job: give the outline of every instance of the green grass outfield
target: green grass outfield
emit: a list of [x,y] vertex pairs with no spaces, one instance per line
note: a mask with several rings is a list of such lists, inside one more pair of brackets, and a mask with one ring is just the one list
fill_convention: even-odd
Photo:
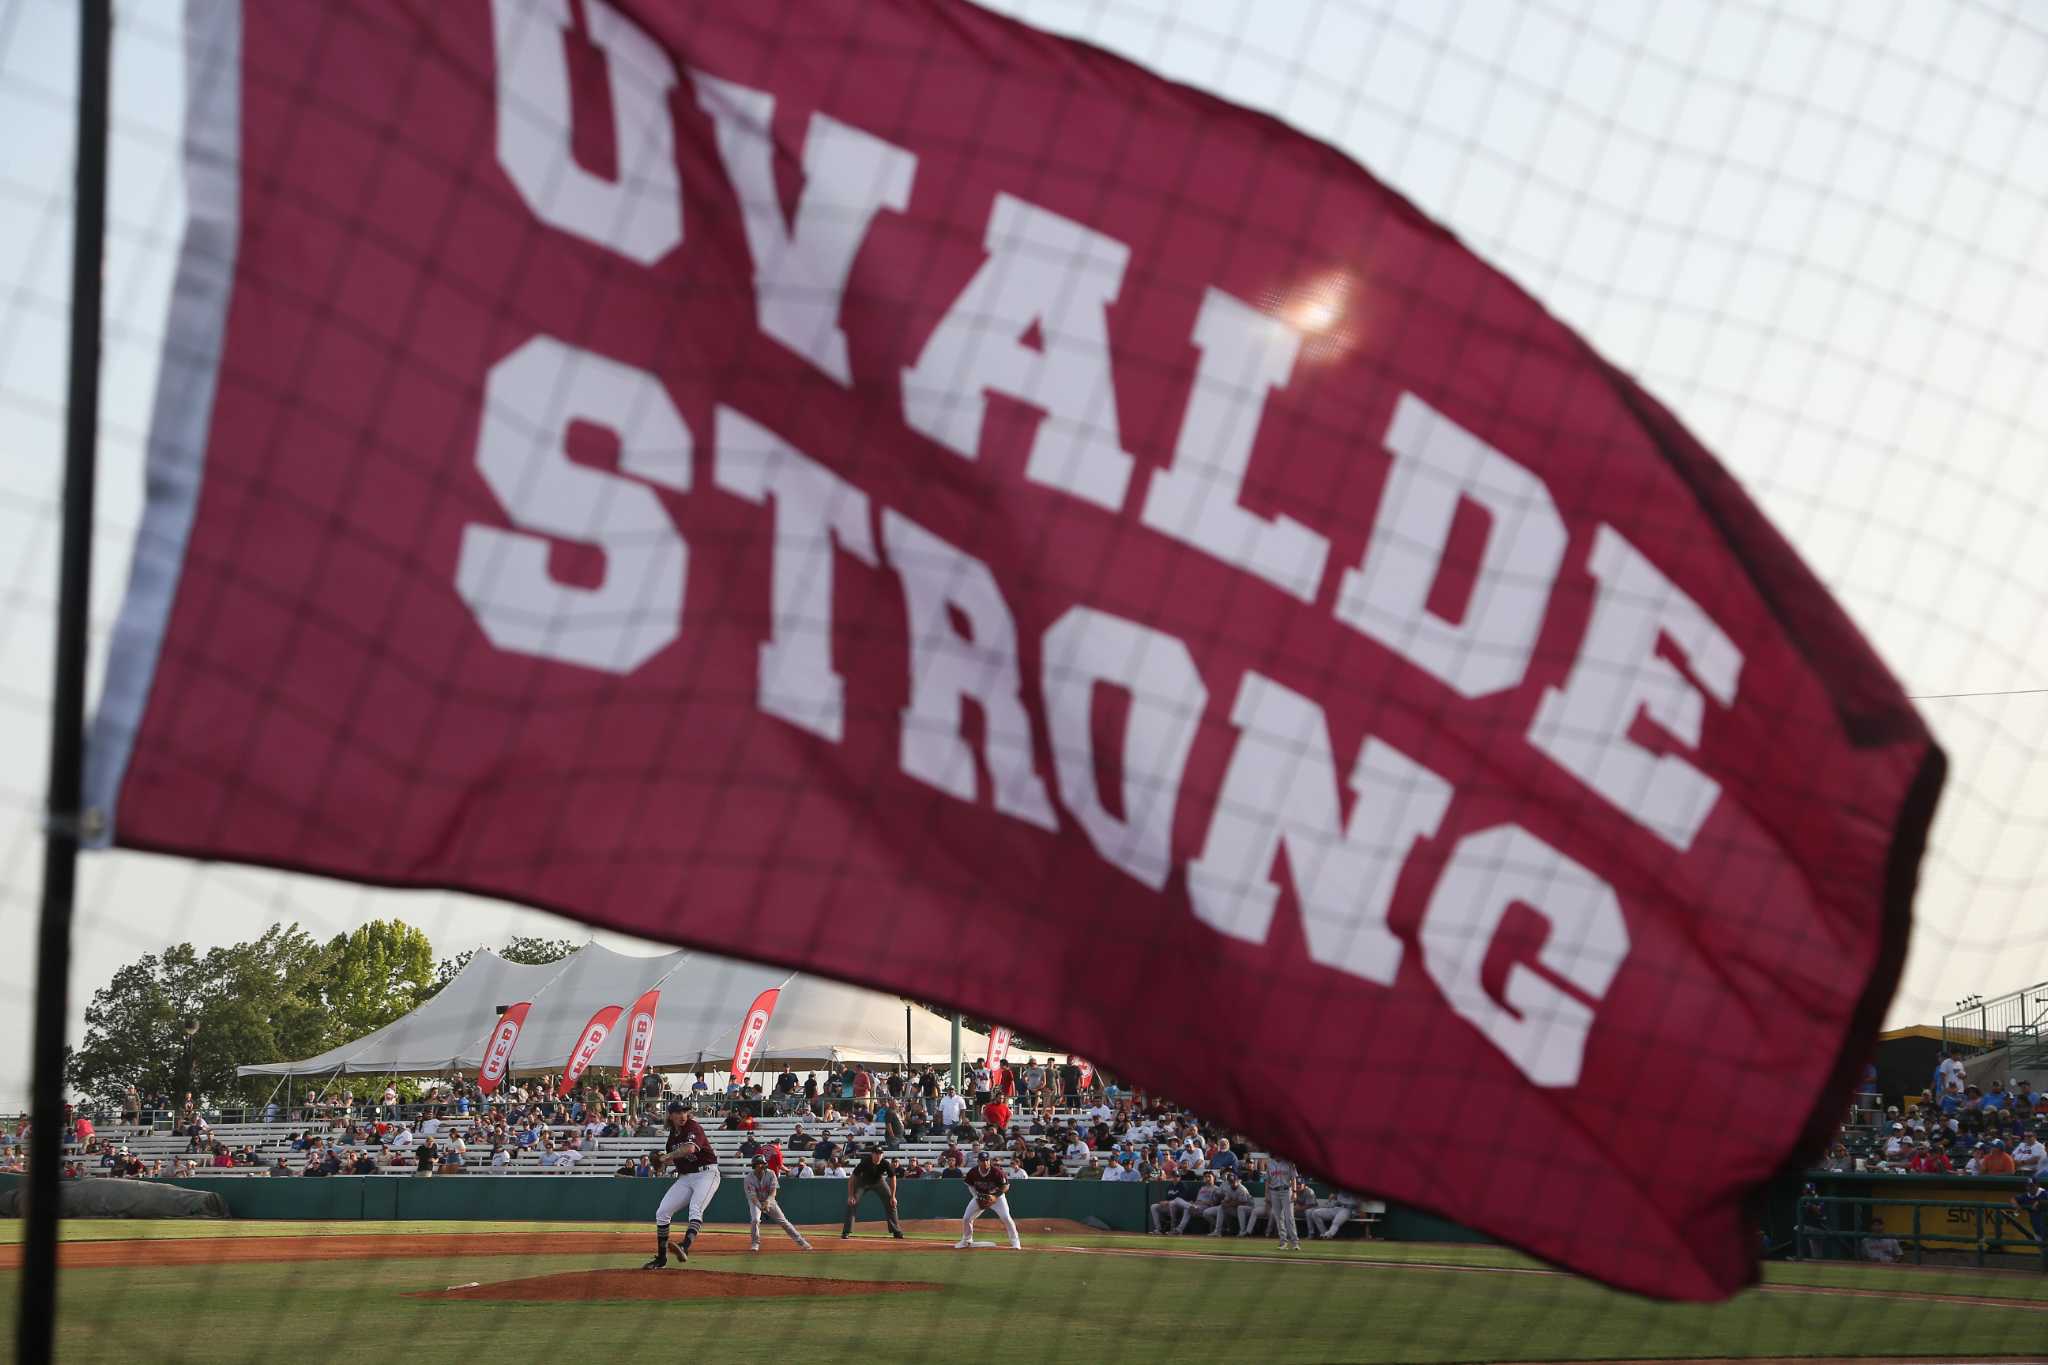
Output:
[[[1870,1267],[1772,1265],[1763,1288],[1713,1307],[1656,1304],[1541,1269],[1527,1258],[1490,1247],[1317,1243],[1296,1257],[1252,1241],[1105,1236],[1038,1239],[1033,1251],[878,1250],[855,1255],[702,1256],[679,1276],[705,1269],[848,1280],[919,1280],[940,1286],[933,1294],[667,1302],[564,1303],[446,1302],[403,1297],[458,1285],[638,1263],[645,1249],[631,1236],[618,1256],[531,1254],[346,1261],[294,1259],[285,1239],[275,1260],[250,1264],[70,1269],[61,1279],[60,1340],[64,1359],[307,1360],[440,1358],[601,1362],[626,1351],[721,1361],[1031,1361],[1487,1361],[1816,1356],[2048,1357],[2048,1276]],[[64,1227],[70,1241],[216,1236],[276,1238],[403,1233],[516,1239],[522,1232],[621,1232],[616,1224],[79,1222]],[[10,1338],[17,1270],[0,1271]],[[19,1223],[0,1224],[0,1242],[20,1240]],[[1125,1255],[1164,1249],[1196,1256]],[[1944,1294],[1997,1302],[1949,1302]]]

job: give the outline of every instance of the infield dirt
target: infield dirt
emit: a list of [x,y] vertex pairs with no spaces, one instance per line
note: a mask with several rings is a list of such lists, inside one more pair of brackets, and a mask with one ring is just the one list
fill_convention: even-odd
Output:
[[[241,1264],[281,1261],[324,1261],[445,1258],[486,1255],[523,1256],[556,1255],[637,1256],[647,1251],[648,1229],[622,1227],[616,1232],[530,1232],[451,1235],[326,1235],[293,1237],[165,1238],[61,1243],[58,1262],[63,1269]],[[853,1239],[841,1240],[836,1225],[803,1229],[820,1254],[858,1254],[883,1251],[933,1251],[950,1249],[949,1241],[922,1239],[898,1241],[867,1222]],[[727,1228],[706,1228],[693,1248],[692,1257],[748,1256],[746,1231]],[[1064,1238],[1095,1236],[1095,1230],[1073,1220],[1033,1220],[1019,1224],[1028,1241],[1032,1236]],[[959,1224],[949,1219],[905,1222],[909,1233],[957,1235]],[[16,1244],[0,1246],[0,1269],[19,1268],[24,1248]],[[779,1230],[764,1231],[763,1248],[786,1252],[791,1249]]]
[[533,1302],[653,1301],[719,1299],[847,1296],[936,1291],[940,1285],[916,1282],[880,1282],[709,1271],[586,1270],[415,1293],[403,1297],[448,1301]]

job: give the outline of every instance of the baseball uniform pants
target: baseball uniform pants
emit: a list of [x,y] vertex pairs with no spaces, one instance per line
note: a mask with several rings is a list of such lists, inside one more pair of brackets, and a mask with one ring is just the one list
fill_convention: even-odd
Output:
[[971,1198],[966,1208],[963,1218],[962,1244],[973,1240],[973,1226],[976,1219],[984,1212],[989,1212],[998,1217],[1008,1234],[1011,1248],[1021,1247],[1019,1232],[1010,1212],[1006,1196],[999,1196],[987,1209],[983,1209],[977,1199]]
[[750,1233],[751,1250],[759,1251],[761,1243],[761,1228],[764,1217],[780,1225],[787,1235],[801,1247],[807,1248],[809,1244],[783,1211],[776,1200],[772,1198],[764,1202],[749,1201]]
[[1296,1227],[1293,1194],[1291,1190],[1269,1191],[1267,1202],[1267,1214],[1271,1219],[1282,1246],[1300,1248],[1299,1232]]

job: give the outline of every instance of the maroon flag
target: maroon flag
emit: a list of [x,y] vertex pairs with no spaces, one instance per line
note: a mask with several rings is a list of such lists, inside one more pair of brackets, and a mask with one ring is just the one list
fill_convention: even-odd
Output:
[[660,990],[656,987],[645,991],[627,1011],[621,1069],[622,1080],[630,1086],[637,1086],[645,1074],[651,1054],[656,1013]]
[[525,1020],[531,1008],[531,1002],[520,1002],[509,1007],[500,1015],[487,1040],[478,1075],[478,1090],[485,1095],[493,1094],[508,1074],[512,1055]]
[[1838,1116],[1896,979],[1942,758],[1894,679],[1744,493],[1663,407],[1434,223],[1338,153],[1267,119],[969,6],[901,1],[197,1],[187,130],[189,226],[166,341],[145,523],[89,759],[92,797],[121,845],[411,886],[456,887],[1013,1020],[1356,1188],[1431,1209],[1613,1283],[1680,1298],[1725,1295],[1754,1277],[1749,1198]]
[[765,1030],[773,1014],[779,995],[779,987],[765,990],[754,1000],[742,1022],[730,1069],[733,1081],[744,1083]]
[[623,1012],[623,1006],[610,1005],[601,1008],[591,1017],[567,1059],[559,1084],[559,1094],[566,1095],[571,1092],[582,1075],[589,1066]]

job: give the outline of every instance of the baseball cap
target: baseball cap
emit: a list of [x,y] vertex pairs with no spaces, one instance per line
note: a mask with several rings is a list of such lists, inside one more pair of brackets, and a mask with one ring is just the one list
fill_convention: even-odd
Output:
[[677,1098],[671,1100],[667,1107],[667,1113],[671,1115],[679,1113],[690,1113],[692,1107],[688,1100],[683,1098]]
[[768,1163],[765,1155],[758,1153],[751,1158],[751,1164],[755,1166],[764,1166]]

